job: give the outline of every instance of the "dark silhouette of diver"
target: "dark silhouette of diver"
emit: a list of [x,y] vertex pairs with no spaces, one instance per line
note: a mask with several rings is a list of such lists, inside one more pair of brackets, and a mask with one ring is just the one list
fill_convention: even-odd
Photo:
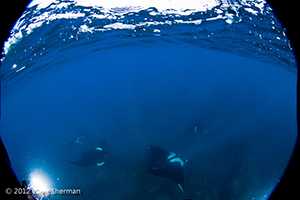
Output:
[[15,195],[14,194],[14,188],[25,188],[22,186],[27,186],[27,185],[26,181],[22,181],[22,184],[19,182],[15,173],[12,168],[10,160],[8,154],[1,138],[0,136],[0,151],[1,155],[0,159],[1,173],[3,178],[1,178],[0,185],[1,185],[0,190],[1,190],[0,197],[3,197],[3,199],[8,200],[12,200],[16,199],[16,195],[18,200],[36,200],[30,193],[28,194],[22,192],[21,194]]

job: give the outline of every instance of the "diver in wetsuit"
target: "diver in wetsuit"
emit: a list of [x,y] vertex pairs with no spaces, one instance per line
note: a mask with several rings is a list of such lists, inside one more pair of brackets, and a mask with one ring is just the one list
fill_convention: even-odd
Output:
[[1,158],[0,156],[1,176],[1,185],[0,189],[1,191],[0,196],[4,198],[0,198],[2,199],[9,200],[16,200],[14,199],[23,200],[36,200],[32,195],[22,194],[14,194],[15,187],[16,188],[21,188],[23,187],[21,186],[25,184],[22,180],[22,185],[20,183],[17,178],[15,173],[11,166],[11,163],[8,154],[1,138],[0,136],[0,148]]

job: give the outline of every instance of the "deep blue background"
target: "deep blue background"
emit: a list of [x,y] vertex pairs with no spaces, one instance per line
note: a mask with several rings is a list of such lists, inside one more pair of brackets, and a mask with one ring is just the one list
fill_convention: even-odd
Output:
[[[95,187],[99,193],[100,184],[113,184],[116,191],[119,186],[115,182],[122,182],[118,176],[112,176],[121,164],[146,165],[138,161],[134,161],[135,157],[143,157],[147,151],[147,144],[153,144],[161,146],[167,150],[180,152],[189,159],[191,168],[206,169],[214,163],[222,168],[220,151],[227,155],[234,155],[237,159],[231,159],[229,168],[238,171],[243,165],[238,153],[250,163],[252,171],[247,171],[255,181],[240,180],[239,184],[250,188],[254,197],[257,189],[258,195],[269,194],[281,176],[288,161],[296,139],[296,74],[264,63],[226,53],[198,48],[188,48],[175,45],[146,45],[140,46],[134,45],[100,51],[81,58],[64,61],[51,70],[45,71],[27,81],[8,94],[2,97],[2,137],[19,178],[28,178],[30,173],[36,169],[41,169],[47,173],[52,181],[51,186],[58,188],[80,188],[85,191],[85,195],[77,198],[84,198],[95,194]],[[106,139],[107,149],[113,156],[112,160],[118,164],[101,171],[97,168],[80,168],[67,162],[79,159],[83,150],[87,150],[99,144],[104,139]],[[209,130],[207,134],[197,135],[186,134],[185,129],[192,125],[195,117]],[[213,188],[213,182],[208,178],[197,177],[199,185],[198,190],[210,191],[206,187]],[[72,138],[85,133],[89,133],[84,144],[63,145]],[[220,180],[220,174],[208,171],[207,177]],[[210,158],[206,163],[192,163],[200,157]],[[193,183],[190,190],[192,196],[198,194]],[[136,174],[125,167],[124,173]],[[187,169],[186,176],[193,176]],[[110,179],[103,179],[106,174]],[[127,183],[129,188],[135,186]],[[130,193],[128,190],[120,195]]]

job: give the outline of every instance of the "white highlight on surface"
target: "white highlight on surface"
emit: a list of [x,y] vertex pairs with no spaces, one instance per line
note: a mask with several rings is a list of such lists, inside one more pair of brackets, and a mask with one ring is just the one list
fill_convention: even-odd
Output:
[[137,26],[135,25],[129,24],[125,24],[117,22],[118,23],[115,23],[103,26],[103,28],[108,29],[108,30],[111,29],[133,29]]
[[18,72],[19,72],[26,68],[26,66],[24,66],[19,69],[15,71]]
[[[152,21],[146,21],[135,24],[130,24],[118,22],[116,23],[107,25],[102,28],[89,27],[85,23],[85,21],[90,21],[94,18],[101,19],[116,19],[121,17],[125,14],[132,13],[138,13],[139,11],[148,9],[152,7],[156,7],[156,10],[151,11],[149,15],[160,15],[164,16],[171,15],[186,16],[196,12],[211,10],[222,3],[222,8],[230,8],[236,11],[240,6],[245,6],[247,11],[253,14],[263,13],[264,11],[265,0],[245,1],[239,2],[240,4],[226,0],[144,0],[93,0],[74,0],[58,2],[57,0],[33,0],[27,7],[29,8],[36,7],[34,12],[39,12],[40,9],[44,8],[48,9],[40,15],[30,18],[30,23],[26,22],[25,18],[18,20],[13,28],[11,37],[4,44],[4,54],[8,53],[11,46],[19,41],[24,37],[24,33],[31,34],[33,30],[41,26],[45,23],[58,19],[76,19],[81,17],[85,17],[87,18],[82,25],[78,25],[78,33],[88,32],[92,33],[96,31],[104,31],[116,29],[134,29],[140,26],[165,25],[172,25],[171,21],[158,22]],[[101,11],[101,14],[91,13],[87,16],[79,11],[71,10],[66,10],[67,6],[73,5],[86,7],[85,12],[91,11],[91,8]],[[234,23],[230,13],[222,17],[223,9],[217,9],[216,11],[219,15],[216,17],[207,18],[206,21],[216,20],[223,18],[229,24]],[[203,21],[199,19],[197,20],[174,20],[175,23],[182,24],[191,24],[200,25]],[[52,12],[63,8],[66,12],[60,13]],[[252,9],[253,5],[258,9]]]
[[[128,7],[133,7],[143,9],[151,7],[155,7],[160,11],[170,9],[178,11],[184,11],[189,9],[194,10],[200,11],[204,11],[214,7],[220,3],[216,0],[150,0],[152,1],[146,0],[125,0],[127,1],[121,0],[108,0],[110,1],[104,0],[76,0],[76,4],[79,5],[88,7],[89,6],[94,6],[103,7],[107,9],[115,8]],[[56,0],[33,0],[27,7],[29,8],[34,6],[38,6],[38,8],[44,8],[48,6]]]
[[84,24],[85,25],[81,25],[79,28],[79,31],[84,32],[88,32],[92,33],[94,29],[93,27],[91,28]]
[[45,173],[40,170],[37,170],[30,174],[30,182],[31,188],[32,186],[35,191],[43,192],[47,192],[49,191],[51,187],[50,185],[50,181],[48,177],[47,177]]
[[170,152],[170,155],[166,158],[169,160],[171,161],[169,162],[179,162],[182,167],[188,160],[185,160],[185,161],[181,158],[175,153],[174,152]]
[[104,160],[103,162],[99,163],[97,163],[97,167],[101,166],[106,163],[105,162]]
[[184,191],[181,185],[178,183],[178,185],[182,192],[184,193]]
[[173,158],[169,161],[172,162],[179,162],[182,167],[185,163],[183,160],[178,157],[177,158]]

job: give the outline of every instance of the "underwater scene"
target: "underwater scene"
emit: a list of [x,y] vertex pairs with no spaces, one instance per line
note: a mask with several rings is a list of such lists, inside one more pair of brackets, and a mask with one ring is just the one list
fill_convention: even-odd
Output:
[[126,1],[114,0],[106,1],[80,0],[33,0],[15,24],[2,50],[1,71],[1,137],[6,147],[13,167],[20,181],[26,180],[33,197],[41,199],[83,200],[87,199],[120,200],[215,200],[268,199],[284,172],[292,155],[297,137],[296,103],[296,87],[298,70],[292,48],[283,28],[270,7],[264,0],[181,0]]

